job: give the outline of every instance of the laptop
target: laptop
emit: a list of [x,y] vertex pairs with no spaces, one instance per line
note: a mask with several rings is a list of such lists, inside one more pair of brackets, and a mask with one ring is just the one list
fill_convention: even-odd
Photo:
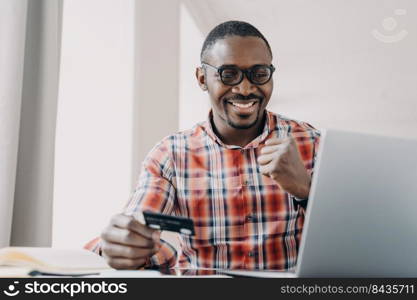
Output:
[[267,277],[417,277],[417,140],[381,136],[334,130],[327,130],[323,132],[312,183],[297,263],[294,272],[266,271],[224,271],[225,274],[236,276]]

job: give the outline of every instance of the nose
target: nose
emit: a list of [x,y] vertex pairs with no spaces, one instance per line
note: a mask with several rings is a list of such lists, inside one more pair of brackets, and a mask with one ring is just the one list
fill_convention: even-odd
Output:
[[237,94],[241,94],[245,96],[249,96],[248,95],[253,93],[256,92],[256,86],[249,81],[246,75],[243,79],[238,85],[233,86],[232,91],[233,93]]

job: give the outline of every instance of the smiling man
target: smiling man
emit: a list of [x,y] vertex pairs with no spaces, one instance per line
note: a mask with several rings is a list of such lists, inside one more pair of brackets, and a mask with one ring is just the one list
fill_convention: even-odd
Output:
[[[115,215],[100,237],[86,247],[104,256],[112,267],[120,269],[132,269],[165,265],[192,268],[269,269],[292,269],[296,263],[314,164],[320,133],[309,124],[289,119],[265,110],[273,92],[273,75],[276,70],[272,63],[272,51],[265,37],[253,26],[245,22],[229,21],[216,26],[207,37],[201,50],[201,64],[196,71],[196,78],[201,89],[207,92],[212,106],[207,121],[197,124],[191,129],[165,138],[151,150],[144,162],[138,185],[123,213]],[[182,236],[180,240],[181,251],[177,253],[171,245],[161,239],[159,232],[147,227],[138,221],[141,212],[146,210],[192,218],[195,226],[195,237]]]

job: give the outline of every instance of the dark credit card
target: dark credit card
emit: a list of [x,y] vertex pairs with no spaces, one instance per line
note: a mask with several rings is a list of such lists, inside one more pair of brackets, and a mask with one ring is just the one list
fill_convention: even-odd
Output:
[[144,211],[143,214],[147,226],[154,229],[176,232],[187,235],[195,235],[194,229],[194,225],[193,220],[183,217],[172,216],[148,211]]

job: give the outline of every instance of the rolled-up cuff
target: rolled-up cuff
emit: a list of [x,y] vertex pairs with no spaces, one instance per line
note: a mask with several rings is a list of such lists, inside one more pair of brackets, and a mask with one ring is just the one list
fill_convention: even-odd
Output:
[[162,238],[161,240],[162,246],[159,252],[152,256],[151,256],[147,266],[147,268],[169,268],[173,267],[176,263],[177,256],[177,252],[175,248],[170,244],[164,240]]
[[301,199],[294,196],[292,196],[294,206],[297,208],[300,206],[305,209],[306,209],[308,201],[308,198],[305,199]]

